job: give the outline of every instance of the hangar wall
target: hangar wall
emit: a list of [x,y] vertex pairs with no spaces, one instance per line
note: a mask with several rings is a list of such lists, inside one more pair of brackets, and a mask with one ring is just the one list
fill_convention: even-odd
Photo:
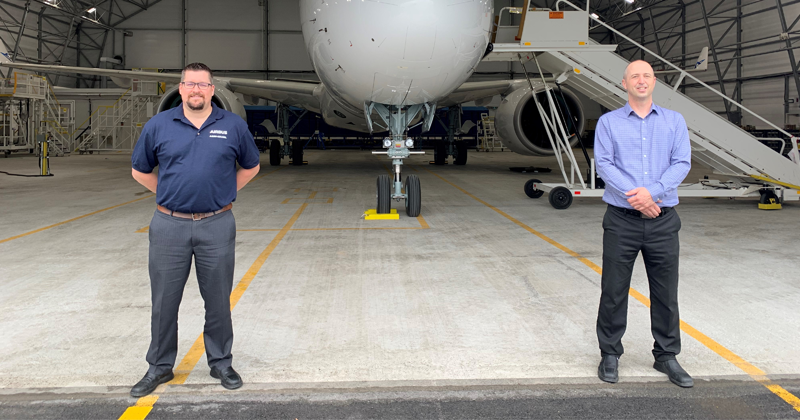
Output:
[[[275,77],[316,80],[302,40],[297,0],[235,0],[222,2],[211,0],[147,0],[149,7],[128,13],[124,19],[108,18],[102,10],[98,20],[113,23],[119,31],[110,31],[60,14],[35,2],[31,3],[19,48],[19,58],[31,62],[60,62],[65,65],[100,66],[99,57],[125,56],[125,68],[141,67],[179,69],[187,62],[203,61],[223,75],[258,78]],[[717,60],[710,54],[708,71],[694,75],[715,87],[723,86],[726,93],[777,125],[800,124],[800,92],[795,83],[785,42],[779,36],[782,31],[776,1],[728,0],[685,0],[685,21],[677,1],[636,0],[632,6],[621,0],[592,0],[592,7],[601,10],[607,5],[620,9],[644,6],[640,12],[631,13],[613,22],[613,26],[655,51],[659,51],[673,62],[691,64],[704,46],[716,45]],[[3,15],[0,37],[11,50],[14,46],[19,23],[25,12],[25,0],[0,0]],[[517,63],[482,63],[472,80],[508,79],[522,77],[522,67]],[[723,101],[710,92],[685,81],[685,92],[715,112],[727,113]],[[97,87],[103,84],[98,79],[67,76],[50,76],[54,84],[71,87]],[[800,13],[800,0],[781,0],[787,25],[792,25]],[[619,52],[627,58],[640,58],[640,54],[621,42]],[[495,0],[496,11],[505,6],[521,6],[524,0]],[[765,124],[745,114],[740,123],[760,127]],[[534,5],[553,8],[555,0],[533,0]],[[794,25],[787,33],[794,43],[799,34]],[[596,40],[605,37],[601,29],[591,33]],[[589,115],[601,112],[592,106]],[[703,9],[710,18],[703,19]],[[122,29],[132,36],[123,36]]]

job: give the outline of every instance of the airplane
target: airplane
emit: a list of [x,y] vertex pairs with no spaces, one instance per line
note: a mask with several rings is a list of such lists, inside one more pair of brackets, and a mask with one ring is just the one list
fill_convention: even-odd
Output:
[[[481,61],[491,50],[490,38],[495,15],[493,0],[405,0],[359,1],[299,0],[302,31],[307,51],[320,82],[250,79],[230,77],[214,77],[215,95],[212,101],[219,107],[235,113],[246,119],[244,105],[236,94],[279,102],[279,112],[288,113],[288,107],[298,107],[321,115],[325,122],[332,126],[368,133],[388,132],[382,153],[392,158],[393,176],[381,175],[377,183],[377,214],[390,213],[391,200],[405,200],[406,214],[413,218],[420,214],[421,196],[419,178],[410,174],[403,183],[401,173],[402,160],[421,151],[413,151],[414,141],[407,138],[408,128],[423,124],[423,132],[430,128],[437,109],[457,110],[461,103],[484,100],[499,95],[503,98],[495,117],[495,124],[505,146],[512,151],[529,156],[554,154],[531,93],[532,88],[540,102],[547,108],[545,97],[547,86],[541,81],[530,82],[525,79],[467,82]],[[163,95],[156,112],[178,107],[182,103],[178,90],[179,74],[5,62],[0,65],[34,72],[107,76],[122,87],[129,87],[132,79],[150,80],[177,83]],[[283,156],[291,156],[293,165],[302,165],[303,143],[288,138],[288,118],[283,118],[284,144],[274,140],[270,146],[270,164],[279,165]],[[577,96],[568,89],[563,89],[560,106],[566,106],[572,118],[572,132],[582,133],[584,124],[583,108]],[[457,164],[465,164],[467,151],[463,141],[435,149],[440,164],[442,153],[453,155]],[[576,145],[578,138],[574,134],[569,142]]]

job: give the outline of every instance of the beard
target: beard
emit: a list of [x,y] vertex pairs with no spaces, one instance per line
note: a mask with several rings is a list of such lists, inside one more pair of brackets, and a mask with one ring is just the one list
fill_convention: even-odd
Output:
[[[187,105],[191,110],[195,111],[199,111],[204,109],[206,103],[205,102],[203,98],[204,97],[196,96],[192,96],[194,97],[190,97],[188,103],[187,101]],[[201,101],[197,104],[192,104],[192,99],[193,99],[198,97]]]

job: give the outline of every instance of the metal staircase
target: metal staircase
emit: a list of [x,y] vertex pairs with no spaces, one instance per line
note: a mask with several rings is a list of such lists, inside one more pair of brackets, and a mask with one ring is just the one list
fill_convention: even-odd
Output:
[[[702,182],[683,186],[677,190],[681,196],[764,196],[765,191],[783,193],[786,188],[792,194],[783,198],[796,200],[800,191],[800,168],[797,147],[797,138],[653,52],[566,0],[559,0],[558,4],[570,5],[576,11],[554,11],[531,9],[530,19],[542,19],[544,11],[557,18],[566,14],[581,14],[645,51],[679,73],[676,81],[672,86],[658,80],[653,96],[655,104],[680,112],[686,120],[692,144],[692,159],[713,169],[714,173],[731,177],[727,182]],[[601,45],[588,38],[588,25],[583,29],[584,39],[570,43],[558,40],[536,44],[537,34],[541,25],[529,24],[527,28],[523,26],[522,42],[494,44],[494,52],[486,59],[497,61],[520,61],[524,66],[527,61],[535,61],[540,71],[550,73],[560,82],[568,85],[609,109],[621,108],[627,101],[627,93],[620,84],[628,61],[612,51],[615,46]],[[679,92],[678,88],[685,79],[690,79],[783,134],[793,147],[790,151],[791,159],[763,144],[755,137],[704,106]],[[567,150],[572,177],[561,163],[565,184],[542,184],[537,187],[549,192],[562,185],[574,196],[599,196],[603,193],[588,187],[577,170],[580,187],[576,187],[574,180],[577,164],[571,151]],[[576,30],[574,26],[564,29],[574,34]],[[559,149],[559,143],[552,139],[555,151]],[[558,131],[554,120],[553,131]]]
[[62,156],[71,150],[71,136],[74,126],[74,101],[58,101],[45,77],[17,72],[13,78],[0,80],[0,106],[3,110],[0,125],[1,134],[0,149],[7,155],[13,151],[34,151],[37,147],[37,136],[46,138],[50,147],[49,155]]
[[117,151],[128,151],[132,150],[146,122],[154,115],[155,107],[159,97],[158,82],[153,82],[134,80],[131,88],[120,96],[113,105],[98,107],[89,118],[91,129],[80,135],[75,149],[81,154],[86,153]]

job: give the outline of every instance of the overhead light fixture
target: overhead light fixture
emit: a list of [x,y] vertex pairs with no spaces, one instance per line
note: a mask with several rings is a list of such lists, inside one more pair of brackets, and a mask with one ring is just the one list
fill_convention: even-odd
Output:
[[595,19],[599,19],[599,17],[596,13],[592,13],[591,16],[591,17]]
[[625,0],[627,3],[632,4],[636,1],[634,0]]
[[89,9],[88,8],[87,13],[94,13],[96,12],[96,8],[94,7],[93,7]]

